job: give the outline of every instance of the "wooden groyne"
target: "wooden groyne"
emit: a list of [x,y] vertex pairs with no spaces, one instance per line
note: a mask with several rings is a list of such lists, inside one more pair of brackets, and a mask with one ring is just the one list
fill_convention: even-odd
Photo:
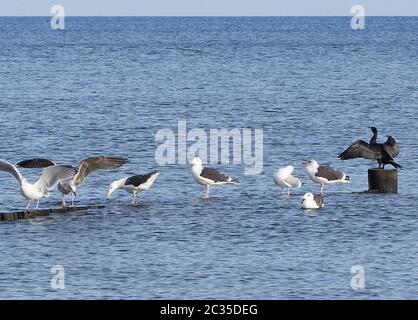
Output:
[[81,211],[86,211],[90,209],[101,209],[105,207],[105,205],[89,205],[85,206],[79,206],[61,207],[57,207],[41,209],[32,209],[4,212],[0,212],[0,221],[11,221],[25,219],[29,219],[38,217],[47,216],[53,213],[61,213]]

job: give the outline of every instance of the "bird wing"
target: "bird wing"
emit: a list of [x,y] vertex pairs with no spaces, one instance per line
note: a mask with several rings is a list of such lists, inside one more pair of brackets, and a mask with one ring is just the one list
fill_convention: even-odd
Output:
[[14,176],[21,186],[23,177],[14,165],[6,161],[2,160],[0,160],[0,171],[3,171],[8,173]]
[[399,155],[400,151],[399,145],[397,143],[394,138],[390,137],[389,137],[387,141],[384,143],[383,147],[386,152],[393,158],[394,158]]
[[217,170],[213,168],[203,168],[203,169],[200,175],[201,177],[209,179],[215,182],[231,182],[235,180],[228,176],[223,174]]
[[44,191],[50,189],[55,186],[58,182],[72,178],[76,172],[77,169],[71,166],[61,165],[53,165],[55,166],[50,166],[44,169],[41,176],[35,184],[39,189]]
[[343,179],[344,175],[345,174],[337,170],[332,167],[328,166],[319,166],[318,169],[317,174],[316,172],[315,176],[325,178],[330,181],[339,180]]
[[154,172],[146,174],[138,175],[136,175],[131,177],[126,180],[125,185],[130,185],[136,187],[140,186],[142,184],[146,183],[149,179],[154,173]]
[[127,163],[128,162],[126,158],[118,157],[112,157],[99,156],[95,157],[91,157],[81,161],[77,174],[74,177],[74,182],[76,186],[80,185],[84,182],[88,175],[98,170],[109,170],[117,168]]
[[317,194],[315,195],[314,196],[314,200],[320,209],[321,208],[323,207],[323,197],[321,195]]
[[380,158],[380,154],[381,153],[376,150],[372,149],[368,143],[362,140],[358,140],[352,144],[343,152],[339,155],[340,160],[345,160],[357,158],[363,158],[373,160]]
[[55,165],[56,164],[54,161],[47,159],[37,158],[33,158],[35,159],[30,159],[24,160],[16,164],[16,166],[26,168],[44,168]]
[[284,180],[288,183],[294,188],[298,188],[302,186],[302,183],[300,179],[292,175],[290,175]]

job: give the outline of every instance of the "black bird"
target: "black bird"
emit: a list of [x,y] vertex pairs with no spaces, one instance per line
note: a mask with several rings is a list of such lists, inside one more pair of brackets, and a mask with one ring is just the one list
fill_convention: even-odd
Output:
[[374,126],[370,128],[373,133],[370,143],[368,143],[362,140],[358,140],[352,144],[343,152],[339,156],[340,160],[345,160],[357,158],[363,158],[373,160],[377,160],[379,167],[384,169],[386,164],[390,164],[397,169],[402,167],[393,160],[400,152],[399,147],[395,140],[392,136],[388,136],[387,142],[383,143],[377,143],[377,130]]

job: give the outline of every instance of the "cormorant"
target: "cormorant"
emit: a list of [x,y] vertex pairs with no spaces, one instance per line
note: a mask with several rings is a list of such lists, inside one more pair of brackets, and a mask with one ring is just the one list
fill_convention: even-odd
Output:
[[400,153],[399,147],[395,140],[392,136],[388,136],[387,142],[383,143],[377,143],[377,130],[374,126],[370,128],[373,134],[369,144],[363,140],[358,140],[352,144],[343,152],[338,156],[342,160],[347,160],[357,158],[363,158],[371,160],[377,160],[379,167],[384,169],[386,164],[390,164],[397,169],[402,167],[393,160]]

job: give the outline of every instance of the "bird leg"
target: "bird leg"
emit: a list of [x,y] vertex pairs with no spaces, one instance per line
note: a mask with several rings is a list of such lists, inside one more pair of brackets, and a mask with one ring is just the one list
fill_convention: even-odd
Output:
[[320,194],[323,195],[323,189],[324,185],[322,183],[321,185]]
[[71,206],[74,207],[75,196],[73,192],[72,194],[72,202]]
[[39,209],[39,205],[40,199],[38,199],[37,202],[36,209]]
[[206,185],[205,188],[205,190],[202,198],[204,199],[208,199],[209,197],[209,185]]
[[290,188],[288,188],[287,195],[290,196]]
[[63,195],[62,203],[61,206],[65,208],[67,206],[66,203],[65,199],[65,195]]
[[140,195],[138,192],[136,195],[136,198],[135,203],[138,204],[139,203],[139,199]]
[[139,198],[139,194],[138,192],[134,192],[133,195],[133,199],[132,204],[136,204],[139,202],[137,201]]
[[26,209],[30,209],[29,208],[31,204],[31,201],[28,201],[28,203],[26,207]]

